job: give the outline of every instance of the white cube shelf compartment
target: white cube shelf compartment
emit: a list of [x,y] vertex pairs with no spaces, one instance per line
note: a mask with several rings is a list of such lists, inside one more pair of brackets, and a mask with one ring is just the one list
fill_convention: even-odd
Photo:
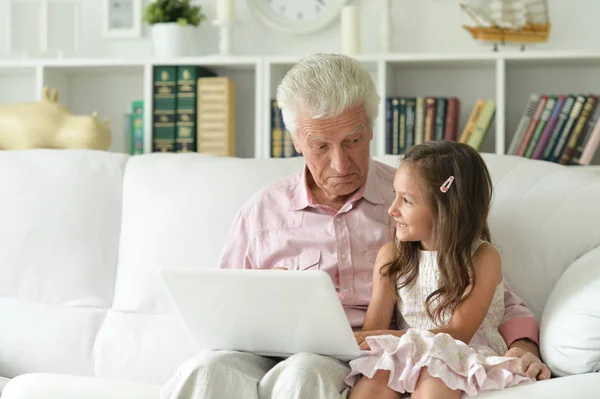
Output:
[[[591,94],[600,95],[600,56],[584,54],[574,57],[569,54],[557,54],[553,57],[548,57],[541,54],[536,57],[526,57],[516,55],[506,60],[506,96],[507,100],[506,109],[506,142],[508,146],[531,93],[551,95],[572,94],[578,94],[587,95]],[[600,164],[600,156],[598,152],[592,164]]]
[[144,69],[143,65],[108,63],[98,63],[94,65],[48,65],[43,68],[43,85],[58,90],[59,102],[67,107],[73,114],[82,115],[90,115],[94,112],[98,112],[98,118],[101,122],[106,119],[110,121],[112,140],[108,151],[121,152],[128,152],[130,147],[130,141],[126,127],[125,115],[131,111],[131,100],[144,99]]
[[[238,157],[247,158],[258,157],[262,150],[262,137],[254,132],[262,132],[262,115],[259,108],[262,97],[262,66],[261,59],[257,57],[231,57],[215,56],[213,57],[172,59],[167,61],[155,60],[147,63],[147,68],[145,90],[145,109],[152,110],[152,95],[153,89],[152,72],[153,66],[168,65],[175,65],[180,66],[189,65],[206,67],[216,72],[218,76],[228,77],[234,81],[236,98],[236,153]],[[145,111],[146,152],[151,151],[151,125],[152,121],[151,113]]]
[[[457,137],[460,137],[461,132],[466,123],[477,100],[498,100],[498,90],[496,78],[498,71],[497,60],[491,56],[485,54],[474,56],[447,56],[442,58],[396,57],[391,57],[385,61],[385,97],[395,96],[404,97],[457,97],[460,101],[460,105]],[[503,152],[501,148],[496,149],[495,140],[497,127],[492,123],[480,149],[483,152]],[[384,152],[386,148],[382,145],[378,152]]]

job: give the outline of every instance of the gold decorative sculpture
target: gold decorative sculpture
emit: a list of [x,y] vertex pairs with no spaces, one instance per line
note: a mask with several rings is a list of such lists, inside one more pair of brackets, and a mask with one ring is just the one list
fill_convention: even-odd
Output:
[[0,149],[7,150],[16,150],[38,148],[69,149],[91,149],[106,150],[111,145],[111,129],[108,121],[98,122],[96,111],[90,115],[74,115],[64,106],[58,103],[58,90],[44,87],[44,98],[40,101],[27,103],[0,105]]
[[548,41],[551,26],[549,21],[548,0],[467,0],[460,4],[461,9],[472,18],[477,26],[464,26],[471,34],[474,39],[487,42],[495,43],[494,50],[498,43],[504,44],[509,43],[520,44],[523,48],[525,44]]

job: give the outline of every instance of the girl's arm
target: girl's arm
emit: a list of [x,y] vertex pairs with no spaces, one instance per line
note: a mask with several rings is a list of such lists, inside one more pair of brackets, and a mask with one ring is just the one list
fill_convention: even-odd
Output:
[[431,330],[435,333],[447,333],[455,339],[459,340],[465,343],[469,343],[484,319],[491,304],[496,288],[502,281],[501,257],[495,247],[488,243],[484,243],[478,249],[473,258],[476,279],[475,284],[470,295],[455,311],[451,317],[448,325],[446,328]]
[[392,293],[395,288],[395,282],[391,282],[388,278],[380,276],[382,267],[392,261],[396,250],[393,241],[384,245],[378,253],[373,272],[372,294],[366,314],[362,330],[355,332],[355,336],[361,350],[366,350],[369,348],[365,341],[366,337],[371,336],[393,334],[400,337],[404,332],[389,329],[395,306],[395,300]]
[[393,314],[395,302],[392,293],[395,288],[395,283],[392,283],[388,278],[381,276],[381,268],[392,261],[396,250],[393,242],[388,242],[379,250],[374,267],[372,281],[372,292],[365,318],[362,331],[383,330],[389,329]]

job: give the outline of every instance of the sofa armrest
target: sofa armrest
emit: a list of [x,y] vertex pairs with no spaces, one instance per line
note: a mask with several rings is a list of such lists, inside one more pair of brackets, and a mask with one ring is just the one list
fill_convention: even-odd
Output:
[[14,378],[7,384],[2,392],[2,399],[55,399],[74,398],[97,399],[160,399],[160,386],[148,385],[108,379],[55,374],[32,373],[20,375]]
[[564,273],[560,278],[551,293],[544,309],[540,326],[540,348],[542,358],[554,375],[561,376],[595,372],[600,371],[600,305],[600,250],[599,246],[574,262]]

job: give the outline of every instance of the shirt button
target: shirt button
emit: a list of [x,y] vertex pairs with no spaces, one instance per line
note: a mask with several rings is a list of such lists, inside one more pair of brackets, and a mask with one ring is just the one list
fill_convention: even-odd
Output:
[[345,261],[347,259],[347,255],[343,254],[341,257],[341,259]]

